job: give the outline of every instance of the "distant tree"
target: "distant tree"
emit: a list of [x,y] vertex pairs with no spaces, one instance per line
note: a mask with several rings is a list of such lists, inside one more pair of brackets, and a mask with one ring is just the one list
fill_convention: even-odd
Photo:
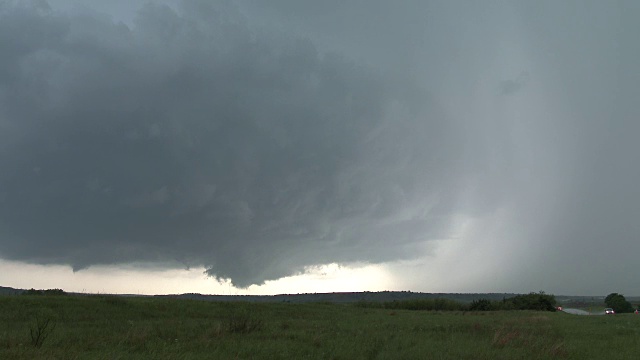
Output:
[[623,295],[616,293],[611,293],[605,298],[605,302],[606,306],[613,309],[617,313],[630,313],[634,311],[632,304],[627,301]]
[[544,293],[542,290],[541,292],[518,295],[500,300],[496,300],[492,301],[487,299],[481,299],[475,300],[469,305],[468,310],[473,311],[520,310],[551,311],[556,311],[556,300],[554,295]]
[[616,293],[611,293],[605,297],[605,304],[607,304],[614,298],[621,296],[620,294]]
[[23,291],[22,294],[25,295],[43,295],[43,294],[42,290],[37,290],[33,288],[31,288],[31,289]]
[[55,288],[57,289],[50,289],[44,290],[44,295],[67,295],[67,293],[61,289]]
[[547,294],[541,291],[537,293],[533,292],[525,295],[518,295],[514,297],[506,299],[504,302],[508,305],[510,303],[513,308],[517,310],[527,310],[550,311],[556,311],[556,301],[554,295]]
[[23,291],[22,294],[25,295],[50,295],[57,296],[62,295],[66,295],[68,294],[61,289],[55,289],[39,290],[31,288],[31,289]]

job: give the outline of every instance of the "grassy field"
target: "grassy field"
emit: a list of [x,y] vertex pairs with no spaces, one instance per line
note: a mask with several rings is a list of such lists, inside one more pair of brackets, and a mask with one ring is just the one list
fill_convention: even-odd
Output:
[[562,313],[521,311],[499,312],[443,312],[373,309],[341,304],[221,303],[161,298],[132,298],[100,296],[0,296],[0,359],[636,359],[640,357],[640,316],[631,314],[608,316],[575,316]]

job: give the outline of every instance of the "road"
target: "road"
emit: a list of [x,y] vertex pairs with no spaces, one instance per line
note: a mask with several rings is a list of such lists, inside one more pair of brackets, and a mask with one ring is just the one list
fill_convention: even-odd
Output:
[[591,313],[584,310],[578,309],[567,308],[563,308],[563,310],[562,311],[570,314],[579,315],[604,315],[604,311],[600,312],[593,312]]

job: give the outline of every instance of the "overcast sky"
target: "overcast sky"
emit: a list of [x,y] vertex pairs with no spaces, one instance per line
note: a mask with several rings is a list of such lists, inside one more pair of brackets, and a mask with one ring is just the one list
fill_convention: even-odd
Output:
[[640,3],[636,1],[438,1],[334,0],[138,1],[0,0],[0,269],[0,285],[83,288],[101,280],[104,292],[133,291],[115,284],[127,279],[144,293],[240,291],[247,293],[384,290],[408,290],[430,292],[525,292],[543,290],[560,294],[606,295],[609,291],[640,296],[634,277],[640,249],[640,120],[638,116],[640,65]]

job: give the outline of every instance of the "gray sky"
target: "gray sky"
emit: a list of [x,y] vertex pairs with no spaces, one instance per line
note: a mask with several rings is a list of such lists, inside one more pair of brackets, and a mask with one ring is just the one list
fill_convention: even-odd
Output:
[[637,106],[640,79],[639,4],[634,1],[363,1],[240,0],[236,1],[0,1],[0,258],[24,264],[67,265],[80,272],[93,267],[150,264],[160,269],[206,267],[208,274],[241,288],[294,275],[328,264],[383,267],[394,282],[414,291],[545,291],[580,294],[640,293],[632,281],[638,253],[640,178]]

